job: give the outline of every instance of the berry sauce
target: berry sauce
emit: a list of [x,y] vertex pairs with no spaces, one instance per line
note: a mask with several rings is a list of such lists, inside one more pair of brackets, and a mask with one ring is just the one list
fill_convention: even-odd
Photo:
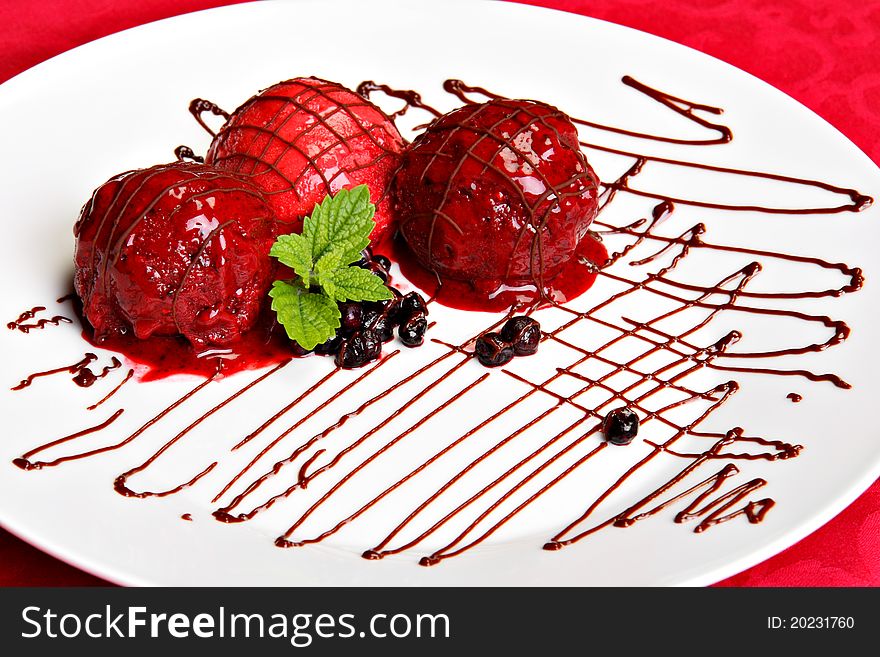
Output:
[[[542,297],[536,285],[529,281],[515,287],[498,280],[489,280],[479,283],[445,278],[439,281],[436,275],[423,267],[399,237],[391,243],[387,242],[377,247],[377,251],[392,253],[404,276],[433,300],[445,306],[463,310],[493,312],[502,312],[514,307],[534,304],[541,301]],[[547,282],[546,294],[555,303],[566,303],[583,294],[592,286],[597,276],[596,267],[583,263],[582,259],[600,268],[608,259],[608,252],[602,243],[589,234],[580,241],[575,257],[570,259],[557,276]]]
[[222,348],[209,348],[198,353],[190,343],[180,336],[159,337],[155,336],[145,339],[138,339],[132,335],[110,337],[100,342],[96,342],[90,326],[83,320],[83,337],[94,346],[118,352],[138,368],[138,378],[143,381],[150,381],[180,374],[210,377],[220,371],[223,375],[275,365],[296,356],[291,347],[291,342],[280,327],[271,320],[269,313],[265,313],[256,327],[243,335],[237,342]]

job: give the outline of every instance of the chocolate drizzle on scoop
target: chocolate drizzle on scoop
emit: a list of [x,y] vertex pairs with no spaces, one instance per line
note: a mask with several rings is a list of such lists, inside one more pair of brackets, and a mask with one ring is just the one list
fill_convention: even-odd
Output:
[[[864,281],[861,269],[831,260],[710,241],[706,222],[673,231],[664,229],[681,206],[772,215],[829,215],[863,211],[873,200],[856,190],[819,181],[653,156],[583,141],[583,147],[630,158],[629,168],[616,180],[603,181],[600,212],[587,239],[596,248],[578,256],[577,268],[597,284],[595,294],[521,305],[456,345],[432,339],[432,361],[407,368],[396,350],[358,373],[322,366],[291,400],[266,413],[238,399],[269,378],[281,386],[286,360],[240,387],[181,429],[165,429],[172,437],[149,457],[116,478],[115,490],[128,497],[162,497],[197,484],[203,488],[222,458],[240,457],[213,490],[214,518],[224,522],[246,522],[296,495],[291,518],[279,509],[285,529],[276,540],[278,547],[293,548],[323,541],[395,503],[399,516],[389,525],[385,516],[363,557],[368,560],[419,550],[421,566],[432,566],[463,553],[504,531],[536,504],[554,505],[553,495],[576,489],[579,509],[545,540],[545,550],[559,550],[606,528],[625,528],[664,512],[700,533],[727,521],[760,523],[776,502],[758,494],[768,481],[743,473],[737,463],[771,464],[796,457],[803,448],[788,436],[763,436],[741,426],[719,427],[708,419],[755,376],[771,376],[828,387],[829,394],[841,394],[850,386],[840,375],[790,366],[795,357],[836,348],[849,337],[849,326],[830,316],[786,307],[798,299],[834,299],[860,290]],[[816,207],[769,207],[749,198],[735,203],[673,195],[637,184],[647,167],[665,167],[670,174],[698,170],[725,177],[757,178],[828,193],[829,203]],[[204,420],[225,410],[252,414],[254,428],[190,465],[192,476],[155,492],[135,491],[130,478],[174,459],[174,451]],[[627,76],[624,85],[714,135],[691,140],[573,118],[583,128],[653,142],[722,149],[733,131],[715,121],[721,109],[664,93]],[[479,335],[498,330],[512,314],[540,317],[543,338],[538,355],[488,371],[473,363],[474,342]],[[37,447],[14,461],[19,468],[35,470],[125,447],[157,424],[171,425],[171,411],[189,402],[222,374],[219,361],[213,374],[159,412],[123,440],[44,461],[31,460],[42,451],[77,441],[116,422],[123,409],[99,424]],[[625,406],[639,416],[639,438],[626,448],[608,447],[600,432],[607,412]],[[809,289],[774,289],[756,286],[768,269],[789,265],[807,269],[829,280]],[[366,81],[357,90],[366,97],[377,91],[406,103],[393,117],[413,109],[440,116],[415,92]],[[779,332],[784,343],[761,349],[751,345],[748,319],[758,317],[795,329]],[[652,198],[654,206],[627,224],[614,220],[607,209],[618,195]],[[467,105],[499,95],[449,79],[443,88]],[[488,402],[486,380],[491,376],[509,379],[510,397]],[[95,355],[71,365],[31,375],[17,389],[44,375],[83,372]],[[429,453],[407,461],[403,454],[429,432]],[[200,124],[205,111],[229,117],[213,104],[197,99],[190,107]],[[685,272],[697,253],[709,256],[718,269]],[[400,366],[398,378],[388,385],[376,385],[372,373]],[[554,367],[539,376],[526,366],[554,352]],[[352,479],[373,491],[351,502]],[[413,486],[429,476],[442,484],[426,490]],[[430,303],[444,302],[442,279]],[[706,372],[724,373],[719,382],[706,383]],[[610,483],[597,484],[596,472],[611,473]],[[624,486],[631,483],[642,494],[626,497]],[[456,468],[442,469],[450,454]],[[735,371],[742,381],[726,380]],[[646,297],[662,303],[640,304]]]

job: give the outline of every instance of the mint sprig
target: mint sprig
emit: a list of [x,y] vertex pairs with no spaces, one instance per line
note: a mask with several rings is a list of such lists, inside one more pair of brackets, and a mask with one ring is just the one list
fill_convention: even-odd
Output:
[[271,307],[289,337],[305,349],[310,350],[332,338],[340,326],[340,313],[337,302],[348,301],[377,301],[391,298],[392,293],[378,276],[353,264],[361,258],[361,252],[369,243],[369,236],[375,225],[373,218],[375,211],[366,184],[349,190],[343,189],[316,205],[311,215],[305,219],[302,234],[280,235],[269,253],[296,273],[295,279],[275,281],[269,294],[272,299]]

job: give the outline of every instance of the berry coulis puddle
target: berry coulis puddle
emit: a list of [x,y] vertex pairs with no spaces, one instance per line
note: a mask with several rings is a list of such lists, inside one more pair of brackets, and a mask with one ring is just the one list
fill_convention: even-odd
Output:
[[[674,520],[700,533],[729,521],[760,523],[776,502],[756,493],[768,483],[762,476],[746,480],[737,462],[778,462],[797,457],[804,446],[735,426],[709,431],[704,422],[740,390],[737,374],[796,379],[799,384],[851,387],[840,375],[766,364],[773,359],[825,351],[846,341],[850,329],[842,320],[787,308],[788,299],[834,299],[860,290],[862,270],[833,260],[714,242],[702,221],[673,236],[656,228],[683,207],[737,213],[832,215],[863,211],[873,200],[855,189],[769,172],[653,156],[580,139],[576,126],[689,149],[717,147],[733,139],[733,130],[715,121],[722,109],[683,99],[624,76],[622,84],[714,135],[687,140],[571,117],[543,101],[511,99],[451,78],[442,87],[461,104],[447,114],[427,105],[417,91],[364,81],[356,92],[318,78],[296,78],[273,85],[230,113],[204,98],[191,101],[190,112],[214,139],[204,158],[183,145],[174,151],[180,161],[118,175],[97,189],[78,220],[75,287],[84,304],[80,317],[88,344],[125,355],[128,371],[115,356],[105,364],[91,351],[77,362],[30,375],[16,390],[41,377],[67,374],[83,389],[107,377],[114,386],[86,410],[110,403],[132,376],[142,383],[181,373],[199,377],[191,389],[127,437],[80,450],[76,441],[111,428],[125,408],[31,449],[13,462],[23,470],[38,471],[126,447],[157,423],[174,436],[156,453],[112,479],[115,492],[130,498],[165,497],[206,482],[223,455],[193,466],[194,477],[162,490],[140,490],[135,479],[170,448],[249,391],[297,367],[299,358],[328,356],[318,378],[271,416],[258,416],[229,453],[256,441],[258,452],[213,490],[211,517],[224,522],[246,522],[293,495],[306,496],[309,482],[348,470],[276,537],[277,547],[296,548],[325,541],[382,505],[388,496],[485,428],[498,439],[425,497],[411,499],[411,510],[361,555],[368,561],[419,550],[421,566],[435,566],[482,543],[569,478],[610,466],[609,457],[636,454],[610,486],[589,499],[575,501],[571,519],[543,543],[544,550],[560,550],[610,526],[624,529],[675,506]],[[352,512],[339,510],[337,523],[307,530],[306,520],[332,507],[336,491],[439,414],[475,395],[492,395],[491,381],[516,381],[526,392],[497,411],[452,422],[433,454],[422,462],[404,463]],[[829,204],[813,207],[769,207],[745,198],[735,203],[675,196],[631,184],[649,166],[767,180],[827,193]],[[698,332],[723,313],[780,317],[825,331],[827,337],[761,352],[739,347],[744,332],[737,328],[707,341]],[[517,443],[516,439],[562,407],[577,410],[581,419],[553,435],[495,479],[464,499],[457,491],[461,477]],[[839,274],[844,282],[830,289],[753,291],[749,283],[763,272],[762,260]],[[428,322],[432,305],[495,314],[483,329],[458,345],[445,343],[442,320]],[[681,466],[612,514],[597,507],[660,458],[676,459]],[[676,279],[682,262],[699,250],[753,259],[745,266],[695,282]],[[72,320],[37,305],[7,324],[22,335],[62,327]],[[602,211],[621,194],[651,199],[654,210],[623,225],[611,222]],[[640,292],[661,298],[665,311],[647,320],[609,313],[607,308]],[[200,404],[199,393],[216,379],[248,369],[260,371],[215,406]],[[382,407],[383,400],[414,382],[418,389],[359,435],[347,435],[349,419]],[[596,150],[632,159],[630,167],[615,180],[601,180],[587,159]],[[562,346],[571,359],[556,363],[549,378],[532,378],[517,360],[542,358]],[[532,395],[551,399],[554,407],[517,428],[506,419]],[[425,112],[431,120],[409,144],[399,133],[394,120],[410,112]],[[364,224],[366,207],[354,201],[359,185],[370,191],[371,248],[349,227]],[[203,413],[185,428],[166,427],[168,412],[187,403]],[[326,408],[339,410],[324,429],[306,439],[296,430]],[[413,425],[388,439],[384,430],[402,412],[427,407]],[[610,347],[632,338],[644,346],[642,354],[615,361]],[[579,345],[577,336],[598,328],[614,336],[600,348]],[[397,291],[389,273],[392,262],[424,295]],[[704,317],[673,334],[663,321],[706,310]],[[373,375],[410,359],[415,364],[388,384]],[[381,94],[405,103],[389,117],[370,98]],[[706,388],[690,382],[690,373],[716,371],[721,382]],[[591,297],[591,286],[601,276],[615,283],[614,295]],[[327,437],[340,434],[349,440],[337,454],[324,454]],[[568,318],[551,329],[540,324],[547,307]],[[592,379],[579,368],[597,362],[610,371]],[[429,394],[446,381],[455,390],[437,402]],[[226,121],[216,134],[202,118],[207,112]],[[563,397],[553,385],[564,380],[582,387]],[[441,502],[452,506],[434,525],[427,518]],[[505,501],[530,493],[514,510],[498,512]],[[582,394],[603,391],[607,400],[586,405]],[[455,526],[451,542],[436,541],[438,529]],[[286,295],[270,304],[268,290],[281,283]],[[288,427],[268,436],[267,428],[286,415]],[[66,445],[67,453],[41,461],[44,451]],[[418,348],[430,340],[436,348],[427,363]],[[672,437],[659,441],[650,425],[671,429]],[[655,354],[671,355],[671,364],[648,365]],[[678,397],[658,408],[659,392]],[[278,446],[290,454],[279,460],[268,452]],[[621,371],[635,380],[626,385],[614,381]],[[565,465],[554,478],[545,477],[554,465]],[[688,421],[678,412],[698,408]],[[350,402],[350,390],[367,401]]]
[[291,349],[289,340],[270,318],[259,320],[257,326],[246,333],[234,343],[224,348],[206,348],[199,353],[188,341],[176,336],[157,336],[142,340],[131,336],[112,336],[100,342],[95,341],[93,332],[84,328],[82,335],[89,343],[98,348],[110,350],[121,354],[136,367],[138,380],[147,382],[178,375],[189,375],[201,377],[210,377],[216,374],[231,375],[238,372],[271,366],[297,356]]
[[467,311],[490,312],[505,312],[511,308],[536,307],[551,303],[563,304],[578,298],[588,290],[596,280],[598,269],[608,261],[608,253],[602,242],[588,233],[580,242],[575,253],[552,279],[544,281],[543,293],[534,281],[527,280],[518,282],[487,279],[476,281],[467,281],[450,278],[438,279],[437,275],[422,266],[400,238],[388,241],[383,244],[386,251],[390,253],[405,277],[433,301],[448,307]]

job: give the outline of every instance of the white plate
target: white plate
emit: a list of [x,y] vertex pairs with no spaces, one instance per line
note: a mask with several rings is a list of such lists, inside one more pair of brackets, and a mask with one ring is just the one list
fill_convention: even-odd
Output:
[[[543,551],[542,543],[580,514],[606,485],[644,454],[660,423],[645,424],[638,444],[604,451],[474,550],[429,569],[416,562],[459,532],[448,526],[419,547],[375,563],[360,558],[432,489],[522,423],[525,414],[553,404],[545,394],[533,395],[534,405],[508,415],[343,530],[317,546],[279,550],[272,540],[347,470],[485,371],[472,361],[313,484],[248,523],[228,525],[213,520],[211,497],[245,459],[327,395],[313,396],[244,450],[228,451],[244,434],[331,369],[329,358],[297,361],[202,424],[131,485],[139,489],[163,489],[184,481],[217,459],[221,465],[190,489],[166,498],[128,499],[113,492],[113,477],[139,463],[206,409],[259,374],[246,372],[213,384],[121,450],[39,471],[22,472],[10,460],[43,441],[100,422],[120,406],[128,409],[111,428],[56,448],[54,456],[119,441],[195,383],[189,378],[129,384],[97,411],[83,410],[119,381],[111,376],[88,389],[76,388],[65,375],[41,379],[21,392],[8,391],[25,373],[75,361],[88,348],[73,325],[0,333],[3,357],[3,439],[0,443],[0,523],[55,556],[116,582],[129,584],[438,585],[467,584],[707,584],[765,559],[818,527],[851,502],[880,473],[880,446],[870,400],[880,397],[874,336],[878,322],[877,206],[859,213],[793,216],[680,207],[660,232],[672,236],[703,220],[710,241],[816,256],[863,267],[868,281],[859,293],[808,300],[748,300],[845,320],[853,329],[849,340],[822,353],[746,362],[746,366],[796,368],[836,373],[854,385],[849,391],[795,377],[761,376],[702,369],[686,380],[703,391],[735,377],[742,387],[702,428],[718,432],[742,425],[749,434],[774,436],[806,447],[798,458],[782,461],[736,461],[742,471],[723,490],[760,476],[769,483],[746,499],[773,498],[776,502],[761,525],[741,517],[700,534],[672,520],[685,501],[627,529],[608,528],[559,552]],[[0,306],[4,320],[38,303],[55,311],[54,299],[68,290],[73,243],[71,226],[92,189],[116,172],[172,159],[172,148],[184,142],[203,152],[209,140],[187,114],[187,101],[200,95],[230,109],[274,81],[309,73],[353,86],[366,78],[421,91],[428,102],[446,109],[455,105],[440,85],[449,76],[511,96],[544,99],[575,115],[637,129],[693,138],[705,137],[704,131],[619,82],[627,74],[674,95],[726,108],[722,119],[736,135],[731,144],[698,148],[633,139],[605,132],[583,131],[589,140],[652,154],[817,179],[880,194],[880,175],[874,165],[837,131],[783,94],[730,66],[668,41],[596,20],[506,3],[349,2],[249,3],[188,15],[130,30],[72,51],[13,79],[0,89],[3,138],[0,262],[5,290]],[[296,537],[313,536],[353,511],[361,499],[385,486],[527,388],[494,370],[475,392],[441,412],[366,469],[307,522]],[[749,198],[766,204],[823,204],[841,199],[800,186],[763,184],[678,169],[647,172],[638,185],[662,185],[707,199]],[[436,344],[404,353],[293,433],[259,465],[261,470],[376,392],[444,351]],[[744,332],[743,349],[762,349],[825,340],[828,330],[783,318],[726,312],[692,339],[707,346],[735,327]],[[571,405],[563,405],[538,430],[525,434],[412,525],[424,529],[457,499],[463,499],[579,416]],[[750,285],[757,291],[824,289],[841,285],[841,276],[810,267],[764,261],[766,268]],[[440,378],[436,370],[353,419],[324,442],[324,460],[383,419],[398,401]],[[623,486],[594,517],[605,521],[652,490],[689,461],[662,454],[657,465]],[[489,324],[492,317],[435,308],[433,337],[455,342]],[[750,261],[747,257],[716,253],[679,269],[705,283]],[[549,343],[538,357],[515,362],[515,369],[535,379],[572,358]],[[645,293],[614,307],[609,317],[648,318],[664,309],[662,297]],[[620,194],[602,217],[616,223],[646,216],[654,202]],[[613,179],[629,163],[589,151],[603,180]],[[595,304],[613,288],[602,280],[578,304]],[[539,477],[508,500],[505,513],[546,480]],[[588,321],[571,338],[589,343],[602,337]],[[268,491],[296,477],[300,460],[266,485]],[[704,465],[688,482],[707,478],[727,461]],[[620,263],[615,271],[642,276],[649,270]],[[805,397],[799,405],[785,398],[792,390]]]

